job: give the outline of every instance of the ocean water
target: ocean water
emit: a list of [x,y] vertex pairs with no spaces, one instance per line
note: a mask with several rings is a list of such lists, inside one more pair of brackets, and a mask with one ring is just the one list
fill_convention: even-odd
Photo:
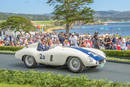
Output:
[[[71,33],[75,32],[83,34],[84,33],[88,33],[93,34],[95,32],[99,32],[99,34],[102,34],[109,33],[113,35],[113,34],[117,34],[117,33],[122,36],[130,36],[130,23],[109,23],[106,25],[86,25],[88,26],[84,25],[80,25],[82,26],[76,25],[73,27],[75,28],[70,30]],[[58,32],[65,32],[65,30],[57,30],[59,31],[55,31]]]

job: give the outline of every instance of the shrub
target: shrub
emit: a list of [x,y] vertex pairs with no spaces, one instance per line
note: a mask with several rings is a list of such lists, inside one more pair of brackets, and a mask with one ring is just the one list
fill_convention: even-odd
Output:
[[5,52],[5,50],[10,51],[17,51],[23,48],[24,47],[17,47],[5,46],[0,46],[0,50],[4,50]]
[[85,76],[80,76],[82,77],[76,76],[78,77],[72,76],[74,77],[69,76],[57,75],[53,73],[54,74],[50,73],[47,73],[31,71],[26,72],[20,71],[12,71],[4,70],[0,70],[0,83],[15,84],[25,85],[28,84],[38,87],[126,87],[130,86],[130,84],[115,83],[111,82],[107,82],[104,80],[90,80]]
[[130,51],[129,50],[125,51],[113,50],[102,50],[107,56],[111,56],[120,57],[130,57]]

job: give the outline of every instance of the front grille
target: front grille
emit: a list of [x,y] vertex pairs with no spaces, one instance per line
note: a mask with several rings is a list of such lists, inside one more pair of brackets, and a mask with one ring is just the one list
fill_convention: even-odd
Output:
[[104,63],[104,59],[102,60],[101,61],[100,59],[99,64]]

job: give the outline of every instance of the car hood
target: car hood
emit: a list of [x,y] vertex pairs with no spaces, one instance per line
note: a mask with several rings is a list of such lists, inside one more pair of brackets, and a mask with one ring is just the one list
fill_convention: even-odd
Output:
[[91,50],[85,49],[83,48],[71,47],[73,49],[78,50],[88,55],[92,58],[97,61],[104,60],[106,58],[96,53]]
[[106,58],[106,54],[102,51],[98,49],[92,48],[82,48],[92,52],[105,58]]

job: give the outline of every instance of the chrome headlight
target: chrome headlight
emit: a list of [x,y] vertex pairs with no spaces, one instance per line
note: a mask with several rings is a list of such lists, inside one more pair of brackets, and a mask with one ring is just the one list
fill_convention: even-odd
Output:
[[89,55],[88,58],[88,62],[93,62],[93,60]]

